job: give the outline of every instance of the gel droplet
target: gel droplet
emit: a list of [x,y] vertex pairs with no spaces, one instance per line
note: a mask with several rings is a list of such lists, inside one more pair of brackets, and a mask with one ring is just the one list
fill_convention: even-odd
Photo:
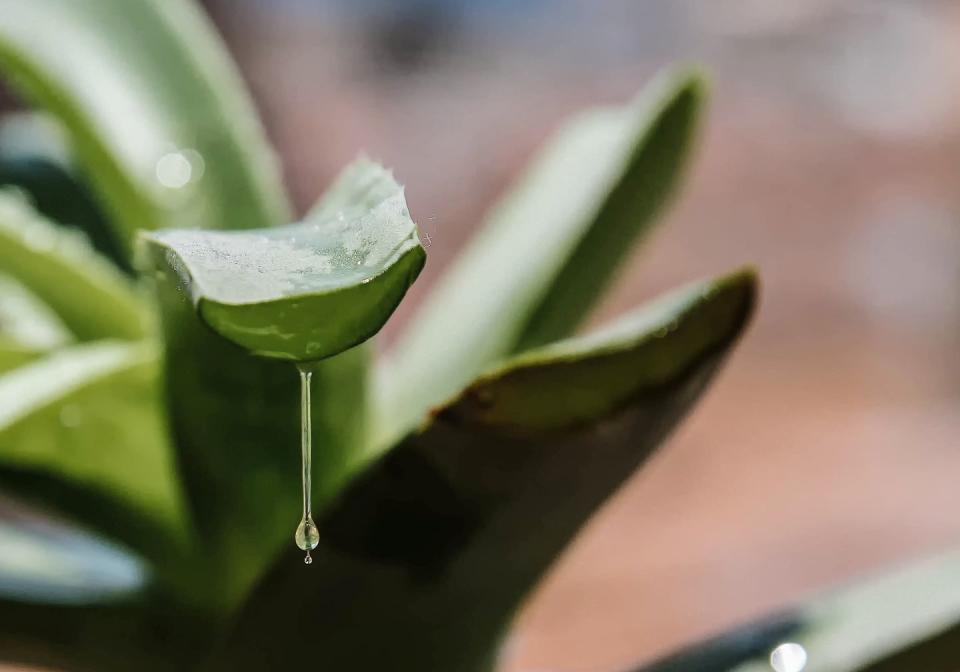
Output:
[[298,526],[295,535],[295,541],[299,549],[307,552],[304,562],[309,565],[313,562],[309,552],[317,547],[319,543],[319,532],[312,517],[311,490],[312,458],[311,384],[312,372],[304,365],[298,367],[300,375],[301,387],[301,451],[302,469],[301,473],[303,505],[301,521]]
[[770,664],[775,672],[801,672],[806,666],[808,658],[806,650],[799,644],[790,642],[786,642],[779,645],[771,652],[770,659]]
[[308,551],[315,549],[319,543],[319,532],[312,518],[308,518],[300,522],[295,534],[295,540],[297,545],[301,550]]

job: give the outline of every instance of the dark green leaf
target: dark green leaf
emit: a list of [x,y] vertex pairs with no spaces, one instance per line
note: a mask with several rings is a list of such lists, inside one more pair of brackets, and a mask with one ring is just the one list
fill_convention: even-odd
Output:
[[648,229],[680,181],[704,94],[700,77],[687,73],[662,78],[626,107],[594,111],[579,118],[562,131],[533,166],[526,178],[492,211],[489,221],[439,284],[396,345],[382,381],[375,444],[384,446],[421,420],[426,410],[456,392],[482,370],[509,354],[567,336],[585,316],[639,236]]
[[112,337],[134,339],[142,338],[147,332],[147,313],[129,280],[104,258],[96,253],[80,233],[53,225],[35,213],[25,201],[13,192],[0,191],[0,270],[14,277],[53,310],[71,332],[82,340]]
[[256,354],[291,360],[316,360],[332,356],[364,341],[380,330],[424,265],[425,255],[406,205],[402,189],[382,167],[362,159],[347,168],[326,197],[303,223],[254,231],[217,232],[188,230],[169,230],[144,236],[147,250],[157,268],[188,293],[201,319],[218,334]]
[[129,244],[136,229],[169,226],[216,228],[256,228],[289,221],[288,210],[271,153],[237,73],[207,20],[193,4],[184,0],[0,0],[0,68],[27,98],[56,115],[67,128],[77,154],[110,211],[122,239]]
[[520,357],[481,379],[434,415],[430,424],[359,473],[320,520],[321,542],[312,565],[305,568],[296,550],[283,554],[273,571],[254,594],[211,668],[216,670],[331,669],[358,672],[482,672],[493,668],[496,647],[521,601],[589,517],[654,450],[694,402],[745,325],[754,301],[754,277],[744,272],[713,283],[698,284],[596,336],[576,340]]

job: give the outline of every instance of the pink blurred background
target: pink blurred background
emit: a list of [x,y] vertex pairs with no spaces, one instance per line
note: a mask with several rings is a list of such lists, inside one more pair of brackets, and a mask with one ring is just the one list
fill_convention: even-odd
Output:
[[749,262],[759,266],[765,288],[756,321],[715,388],[655,460],[602,511],[532,599],[519,620],[503,668],[509,672],[588,672],[620,669],[858,574],[960,541],[960,247],[960,2],[925,0],[500,0],[483,3],[449,0],[208,0],[207,4],[255,92],[299,207],[306,208],[341,167],[362,150],[392,167],[406,187],[412,213],[431,240],[427,270],[386,333],[388,341],[479,223],[485,210],[562,119],[583,107],[627,100],[660,68],[671,63],[702,63],[713,79],[713,98],[706,129],[687,189],[658,230],[635,255],[593,321],[599,322],[670,287]]

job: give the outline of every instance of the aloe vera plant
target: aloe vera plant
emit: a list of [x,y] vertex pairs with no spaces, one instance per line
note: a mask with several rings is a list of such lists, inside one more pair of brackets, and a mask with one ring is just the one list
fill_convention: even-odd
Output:
[[[0,659],[82,670],[255,670],[314,667],[350,671],[483,672],[495,668],[498,646],[525,596],[591,515],[653,452],[697,399],[745,327],[755,302],[756,279],[749,269],[692,284],[587,335],[574,334],[634,243],[649,229],[680,182],[705,94],[700,77],[691,71],[663,75],[626,106],[589,112],[567,125],[502,201],[384,358],[370,343],[420,271],[426,257],[399,185],[388,171],[364,158],[348,166],[311,211],[296,224],[249,97],[204,16],[186,0],[0,0],[0,70],[25,99],[57,119],[70,143],[68,164],[37,153],[29,171],[21,159],[5,159],[0,176],[22,190],[0,192],[0,487],[11,500],[0,519]],[[312,567],[305,568],[291,539],[299,508],[299,395],[294,362],[312,371],[313,504],[321,536]],[[768,622],[746,640],[722,636],[649,669],[733,669],[801,621]]]

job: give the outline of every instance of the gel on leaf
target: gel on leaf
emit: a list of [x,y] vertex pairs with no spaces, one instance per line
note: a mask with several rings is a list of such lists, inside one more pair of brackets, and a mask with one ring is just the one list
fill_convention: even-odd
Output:
[[382,327],[422,268],[426,257],[405,202],[403,190],[386,169],[363,158],[346,169],[325,197],[303,222],[277,228],[227,232],[191,230],[168,230],[144,235],[147,251],[160,274],[169,274],[188,295],[201,319],[218,334],[258,355],[300,361],[324,359],[368,339]]

